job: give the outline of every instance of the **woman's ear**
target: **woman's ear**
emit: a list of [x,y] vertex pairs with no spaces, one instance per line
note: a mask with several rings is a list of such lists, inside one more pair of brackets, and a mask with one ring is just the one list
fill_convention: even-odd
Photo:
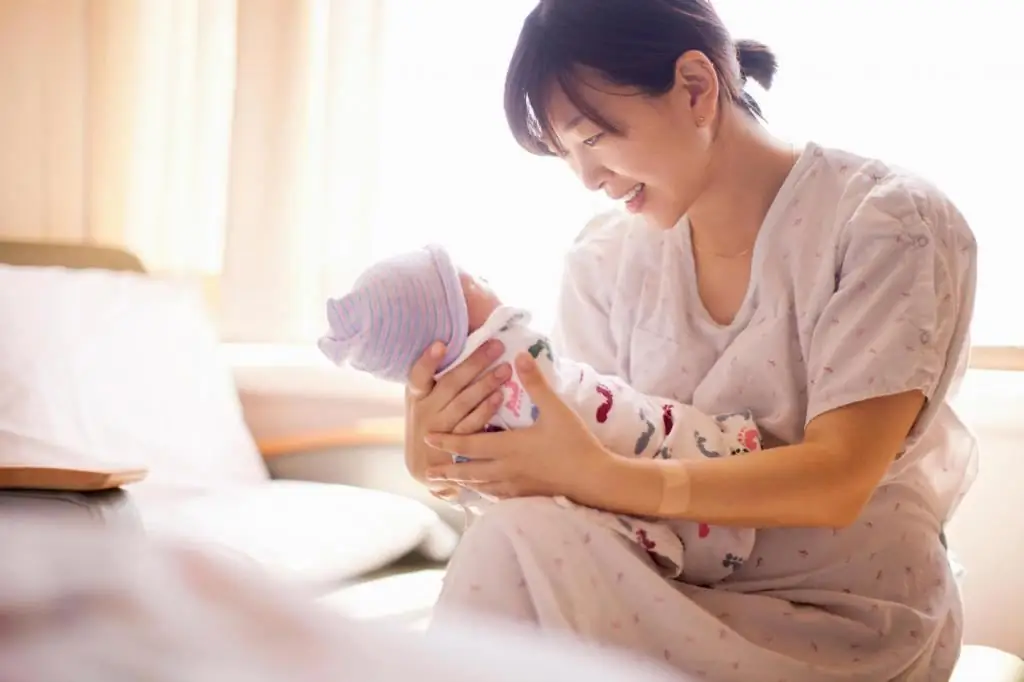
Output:
[[678,93],[686,99],[695,124],[699,127],[713,120],[718,111],[719,83],[717,72],[710,60],[701,51],[691,50],[680,56],[676,63],[676,80],[675,87]]

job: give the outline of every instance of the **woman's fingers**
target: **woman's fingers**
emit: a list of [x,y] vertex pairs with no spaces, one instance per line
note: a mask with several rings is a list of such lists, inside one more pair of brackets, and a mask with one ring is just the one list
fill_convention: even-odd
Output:
[[497,412],[501,405],[503,398],[502,392],[495,390],[484,400],[468,415],[452,429],[452,433],[459,434],[469,434],[478,432],[483,430],[491,420]]
[[407,395],[414,398],[421,398],[430,393],[434,386],[434,377],[446,351],[444,344],[440,342],[435,342],[424,352],[411,369],[406,388]]
[[568,409],[565,403],[549,383],[533,357],[527,353],[520,353],[515,359],[516,370],[520,381],[533,403],[537,406],[539,414],[543,415],[545,411],[562,410]]
[[[460,392],[441,412],[443,426],[445,431],[453,431],[457,425],[466,419],[480,407],[485,405],[488,401],[512,375],[511,366],[503,363],[485,374]],[[483,427],[486,421],[478,426]]]
[[428,490],[432,496],[443,501],[450,502],[456,500],[459,495],[460,488],[454,484],[434,489],[428,488]]
[[443,481],[472,487],[476,484],[485,484],[503,481],[507,476],[501,462],[482,460],[450,464],[433,468],[427,472],[427,479],[433,481]]
[[[432,433],[427,435],[425,440],[430,447],[448,453],[455,453],[471,459],[482,460],[499,460],[517,452],[521,449],[520,439],[534,427],[525,429],[490,433],[484,432],[465,434],[441,433]],[[467,463],[453,465],[457,467],[466,466]],[[440,467],[447,471],[451,467]],[[432,467],[433,472],[439,468]]]
[[444,452],[429,446],[429,444],[420,442],[425,451],[423,459],[424,463],[424,470],[428,471],[435,467],[441,466],[442,467],[452,463],[453,459],[453,453],[449,452]]
[[[436,400],[440,409],[446,408],[455,398],[460,396],[469,385],[495,361],[503,354],[503,346],[500,341],[492,339],[484,344],[456,367],[439,379],[432,395],[432,400]],[[464,406],[465,411],[447,427],[452,427],[474,408],[488,394],[483,394],[472,405]]]

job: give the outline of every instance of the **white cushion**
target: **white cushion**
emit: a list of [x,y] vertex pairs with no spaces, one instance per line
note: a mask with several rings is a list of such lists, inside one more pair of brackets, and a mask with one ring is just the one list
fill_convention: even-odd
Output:
[[396,626],[420,630],[427,626],[442,589],[446,570],[439,568],[399,570],[385,575],[373,575],[320,598],[320,603],[349,618],[360,620],[384,621]]
[[273,481],[255,485],[228,487],[213,492],[185,494],[151,489],[134,496],[145,525],[150,532],[206,543],[242,553],[284,578],[313,586],[337,587],[341,582],[381,567],[417,548],[441,522],[435,513],[416,501],[392,494],[341,485],[294,481]]
[[254,483],[268,476],[244,420],[230,372],[219,352],[219,343],[197,289],[133,273],[41,267],[0,266],[0,434],[4,435],[0,463],[74,467],[107,464],[147,467],[151,473],[143,485],[214,487],[226,483]]
[[997,649],[985,646],[964,646],[950,682],[1024,682],[1024,662],[1019,657]]

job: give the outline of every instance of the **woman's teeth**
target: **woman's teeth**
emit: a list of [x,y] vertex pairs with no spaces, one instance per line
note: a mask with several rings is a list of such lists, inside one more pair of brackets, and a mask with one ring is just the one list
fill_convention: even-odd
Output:
[[628,203],[637,197],[644,187],[643,182],[635,186],[631,191],[624,196],[622,200],[627,203]]

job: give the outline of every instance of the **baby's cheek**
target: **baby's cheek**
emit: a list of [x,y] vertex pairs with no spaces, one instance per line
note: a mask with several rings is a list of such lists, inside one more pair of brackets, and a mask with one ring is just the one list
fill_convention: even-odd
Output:
[[470,332],[474,331],[482,326],[493,312],[499,307],[500,303],[496,297],[486,294],[477,290],[473,290],[466,294],[467,311],[468,312]]

